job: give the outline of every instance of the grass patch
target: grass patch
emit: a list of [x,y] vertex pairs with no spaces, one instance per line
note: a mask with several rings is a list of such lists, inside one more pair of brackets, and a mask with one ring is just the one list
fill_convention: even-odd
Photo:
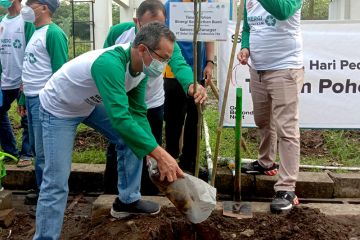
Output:
[[[360,166],[360,130],[301,130],[301,164],[316,165],[353,166]],[[97,133],[87,126],[80,124],[77,130],[77,134],[73,156],[73,162],[80,163],[105,163],[105,153],[107,142],[104,137]],[[217,132],[216,132],[219,116],[216,104],[209,104],[204,113],[204,118],[208,124],[212,154],[214,154]],[[219,151],[219,156],[226,157],[234,157],[235,151],[235,132],[233,128],[224,128],[222,131],[221,143]],[[257,150],[259,141],[257,136],[256,129],[243,129],[242,134],[247,144],[248,152],[242,151],[242,158],[247,158],[256,159],[258,152]],[[16,112],[16,108],[14,103],[9,113],[10,118],[13,124],[18,146],[20,148],[21,139],[20,118]],[[201,148],[201,163],[205,166],[205,144],[204,135],[202,135]]]

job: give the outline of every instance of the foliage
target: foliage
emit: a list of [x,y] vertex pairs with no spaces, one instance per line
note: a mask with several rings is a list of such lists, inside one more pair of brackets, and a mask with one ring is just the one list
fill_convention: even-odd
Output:
[[324,20],[328,19],[329,4],[329,0],[303,0],[302,15],[302,19],[305,20]]

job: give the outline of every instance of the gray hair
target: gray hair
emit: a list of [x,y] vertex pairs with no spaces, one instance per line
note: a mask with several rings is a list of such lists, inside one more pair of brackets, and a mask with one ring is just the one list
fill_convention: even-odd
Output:
[[146,12],[150,12],[153,17],[158,16],[160,11],[165,17],[165,8],[162,2],[158,0],[144,0],[139,6],[136,11],[136,18],[141,19]]
[[161,23],[157,21],[146,24],[140,28],[139,32],[136,35],[135,39],[133,43],[133,47],[136,48],[141,44],[143,44],[152,49],[155,50],[159,49],[159,45],[161,38],[165,37],[164,38],[172,42],[175,42],[176,38],[174,34],[167,26],[162,23]]

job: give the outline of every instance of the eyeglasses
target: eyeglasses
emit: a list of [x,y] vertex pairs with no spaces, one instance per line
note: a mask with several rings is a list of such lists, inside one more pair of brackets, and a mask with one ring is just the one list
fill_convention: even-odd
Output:
[[168,58],[166,59],[158,54],[159,53],[154,52],[156,51],[154,50],[149,47],[145,45],[147,48],[149,50],[153,53],[158,57],[160,58],[162,63],[168,64],[171,59],[172,58]]

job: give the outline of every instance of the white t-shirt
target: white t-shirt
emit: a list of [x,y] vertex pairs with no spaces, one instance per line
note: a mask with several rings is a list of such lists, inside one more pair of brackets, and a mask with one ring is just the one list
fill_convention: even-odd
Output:
[[[96,105],[102,103],[101,97],[92,76],[91,69],[94,62],[105,52],[113,49],[117,47],[121,47],[125,50],[129,49],[131,44],[125,44],[121,45],[115,45],[109,48],[92,51],[85,53],[63,65],[48,81],[45,86],[40,92],[39,96],[42,107],[47,111],[59,118],[68,118],[83,117],[87,116],[92,112]],[[129,67],[129,63],[127,63],[125,79],[125,87],[127,92],[128,92],[137,86],[146,76],[142,73],[135,77],[130,75]]]
[[301,9],[296,12],[293,16],[286,20],[282,21],[275,19],[271,14],[267,12],[257,0],[247,0],[246,8],[247,12],[247,19],[250,29],[250,52],[251,66],[257,70],[268,70],[272,69],[276,70],[294,68],[301,68],[303,65],[302,38],[300,26]]
[[9,90],[19,88],[21,84],[22,65],[23,61],[26,44],[25,31],[25,23],[21,15],[14,17],[10,17],[10,18],[6,15],[0,23],[0,57],[2,69],[1,78],[1,89],[5,90]]
[[68,60],[68,49],[67,38],[63,30],[53,23],[40,27],[35,31],[26,47],[23,65],[23,72],[22,79],[24,92],[25,96],[38,96],[39,92],[43,88],[54,72],[60,68]]

